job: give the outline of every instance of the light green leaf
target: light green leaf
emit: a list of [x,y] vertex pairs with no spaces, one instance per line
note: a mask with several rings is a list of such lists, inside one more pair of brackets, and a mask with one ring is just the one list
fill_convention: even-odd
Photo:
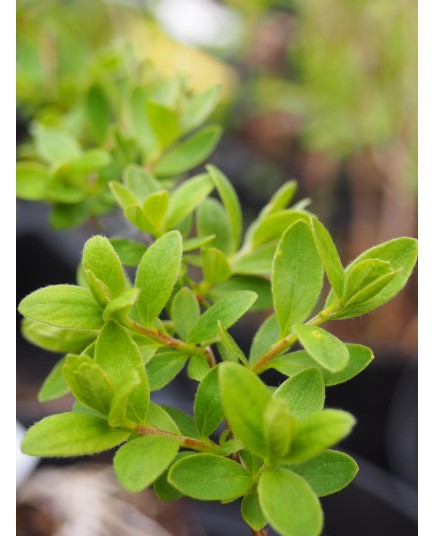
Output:
[[146,103],[146,113],[154,136],[157,142],[159,151],[160,151],[166,148],[179,138],[181,131],[178,117],[176,113],[168,108],[158,103],[147,100]]
[[264,471],[259,480],[258,490],[261,509],[272,527],[280,534],[286,536],[320,536],[323,524],[323,515],[319,501],[315,494],[301,477],[290,471],[282,468],[277,468]]
[[136,287],[142,290],[136,305],[139,313],[144,323],[148,325],[159,315],[169,299],[177,280],[181,264],[182,250],[182,239],[179,231],[171,231],[160,238],[152,244],[143,256],[138,268],[136,276]]
[[229,295],[225,296],[219,300],[201,315],[191,330],[188,341],[196,343],[214,338],[218,333],[218,326],[217,321],[219,320],[226,329],[233,325],[239,318],[245,314],[257,298],[256,293],[249,291],[239,291]]
[[60,353],[79,353],[95,339],[97,335],[97,331],[83,331],[59,328],[32,320],[25,317],[21,324],[22,333],[25,339],[35,345],[50,351]]
[[177,408],[172,407],[164,405],[162,407],[164,410],[176,424],[178,428],[180,433],[187,437],[193,438],[200,439],[201,437],[196,427],[193,416]]
[[65,380],[63,373],[63,366],[66,358],[62,358],[54,367],[46,378],[41,388],[38,393],[38,401],[42,403],[57,399],[69,393],[70,391],[69,387]]
[[120,383],[117,385],[116,390],[111,400],[108,416],[108,422],[111,427],[123,427],[127,418],[127,411],[129,399],[130,399],[135,388],[139,387],[141,382],[139,373],[136,369],[132,369],[127,371]]
[[208,294],[213,301],[215,301],[227,294],[241,290],[250,290],[255,292],[258,296],[258,298],[251,308],[251,312],[262,311],[271,309],[273,305],[270,280],[259,276],[238,275],[232,277],[228,280],[215,286],[207,292]]
[[273,212],[260,221],[252,234],[251,239],[252,246],[256,248],[261,245],[279,240],[286,229],[299,220],[309,223],[309,214],[302,211],[297,211],[290,209],[280,211]]
[[220,86],[214,86],[209,89],[194,95],[188,99],[181,117],[181,124],[183,132],[189,132],[202,124],[214,109],[220,93]]
[[220,321],[218,321],[218,333],[220,337],[222,343],[225,348],[232,356],[246,365],[249,364],[246,357],[241,349]]
[[231,276],[231,268],[224,254],[218,249],[212,247],[203,249],[201,254],[202,266],[204,278],[211,286],[225,281]]
[[83,404],[91,408],[95,409],[102,414],[107,415],[110,409],[110,405],[114,394],[114,390],[113,385],[109,378],[93,359],[86,356],[68,355],[63,370],[64,377],[76,399]]
[[120,207],[125,211],[130,207],[138,204],[138,200],[134,194],[126,187],[119,182],[115,181],[110,181],[109,186],[110,190],[114,198]]
[[336,337],[325,330],[315,326],[297,324],[292,327],[299,340],[305,349],[321,366],[332,372],[336,372],[342,370],[348,365],[349,359],[349,353],[345,344]]
[[250,527],[256,531],[258,531],[267,525],[267,520],[264,515],[261,509],[259,502],[259,497],[257,489],[252,489],[243,499],[241,505],[241,510],[242,516],[244,520]]
[[242,467],[238,463],[223,457],[212,454],[194,454],[194,455],[186,457],[176,462],[169,471],[168,479],[170,483],[187,496],[202,500],[230,500],[244,495],[251,485],[252,481],[250,474]]
[[96,85],[91,86],[85,95],[85,102],[84,100],[86,114],[88,119],[88,123],[94,134],[99,144],[103,144],[107,137],[111,118],[110,106],[106,95],[103,89],[100,86]]
[[126,318],[131,308],[136,302],[140,293],[140,290],[135,288],[131,288],[126,290],[120,295],[109,303],[106,306],[103,313],[103,318],[105,322],[112,320],[118,321],[122,323]]
[[271,399],[266,406],[264,414],[264,429],[267,448],[267,457],[271,462],[280,460],[288,453],[291,441],[296,429],[296,419],[288,410],[284,402],[278,399]]
[[87,286],[91,291],[95,300],[99,305],[103,310],[111,299],[111,295],[110,291],[106,285],[99,279],[95,275],[91,270],[83,270],[83,273],[86,279]]
[[317,369],[310,368],[302,371],[296,374],[289,379],[282,383],[274,393],[272,397],[284,401],[289,411],[297,417],[297,419],[301,419],[314,412],[322,410],[324,406],[325,396],[325,392],[324,381],[321,372]]
[[132,91],[129,104],[129,114],[133,129],[138,140],[144,151],[146,158],[154,154],[157,148],[157,141],[150,122],[146,107],[147,96],[143,87],[135,87]]
[[214,185],[209,175],[205,173],[192,178],[186,181],[177,188],[171,195],[169,209],[165,221],[165,227],[170,228],[177,224],[189,214],[193,212],[196,208],[210,193],[213,189]]
[[172,149],[160,158],[154,169],[155,176],[167,176],[178,175],[187,171],[201,164],[214,150],[221,136],[221,128],[217,126],[206,126],[198,132]]
[[131,205],[126,208],[124,213],[127,220],[140,230],[146,233],[148,233],[155,237],[160,235],[160,232],[155,226],[144,211],[143,208],[138,205]]
[[35,130],[35,142],[36,150],[41,158],[50,164],[73,160],[81,156],[82,152],[80,147],[76,139],[68,133],[58,129],[46,127],[38,124]]
[[289,205],[293,198],[297,190],[297,183],[293,180],[286,182],[275,192],[270,200],[261,212],[260,217],[262,218],[267,215],[278,211],[283,210]]
[[301,476],[309,485],[318,497],[326,496],[338,492],[347,486],[354,478],[358,471],[358,467],[355,461],[349,456],[341,452],[330,450],[326,450],[316,458],[299,465],[291,466],[291,470]]
[[61,203],[55,204],[50,214],[50,224],[54,229],[61,230],[79,226],[85,222],[89,216],[91,205],[91,199],[86,199],[79,203],[70,205]]
[[82,263],[85,273],[89,270],[106,286],[110,294],[110,299],[116,298],[126,290],[126,279],[121,262],[112,245],[108,239],[102,236],[97,235],[89,239],[86,243],[83,252]]
[[194,403],[194,410],[195,422],[198,432],[204,437],[208,437],[218,426],[223,419],[224,415],[220,393],[218,375],[218,367],[213,367],[207,374],[201,382],[197,391]]
[[310,228],[304,221],[299,221],[290,226],[282,237],[275,254],[272,271],[272,290],[276,315],[279,321],[282,336],[286,336],[295,323],[303,322],[312,310],[318,299],[322,287],[323,271],[322,264],[317,252]]
[[279,324],[276,315],[271,315],[264,321],[256,333],[253,339],[249,357],[249,362],[252,364],[256,362],[264,353],[268,351],[273,344],[278,340],[280,332]]
[[95,417],[73,412],[49,416],[32,426],[28,431],[21,444],[21,449],[23,453],[33,456],[50,457],[78,456],[97,453],[113,448],[126,440],[130,432],[110,428],[105,420]]
[[163,221],[168,209],[169,205],[169,193],[165,190],[148,195],[143,204],[143,210],[148,220],[152,223],[155,228],[159,228]]
[[252,275],[267,275],[271,273],[272,269],[272,264],[275,253],[276,252],[277,242],[273,242],[248,251],[236,257],[232,265],[232,271],[237,274]]
[[183,249],[184,252],[187,252],[195,250],[207,245],[215,240],[215,235],[211,235],[209,236],[199,237],[195,237],[184,240]]
[[320,222],[317,218],[312,217],[310,221],[311,226],[316,247],[323,264],[329,282],[339,298],[342,298],[344,290],[344,270],[336,247],[330,235],[325,227]]
[[232,254],[236,251],[240,243],[242,231],[242,213],[240,204],[236,192],[231,183],[224,174],[213,165],[208,165],[206,169],[210,175],[215,185],[225,207],[229,220],[232,233],[233,249]]
[[[164,501],[174,501],[184,496],[181,492],[172,486],[168,481],[168,474],[170,470],[169,466],[154,482],[154,491],[159,500]],[[189,451],[178,452],[175,458],[173,463],[184,457],[190,456],[194,454],[193,452]]]
[[179,444],[175,438],[151,436],[145,436],[129,442],[122,446],[117,452],[113,460],[115,474],[123,486],[130,492],[138,492],[148,487],[154,480],[160,476],[173,460],[178,452]]
[[163,188],[159,181],[143,168],[135,164],[132,164],[127,166],[123,174],[122,180],[127,188],[141,204],[143,203],[148,196],[154,193],[161,191]]
[[111,238],[110,241],[112,245],[122,264],[126,266],[132,266],[134,267],[138,265],[141,259],[147,248],[145,244],[136,241],[120,238]]
[[219,365],[219,375],[221,395],[225,416],[236,437],[240,439],[245,446],[255,454],[264,458],[268,453],[264,427],[264,414],[271,397],[267,388],[255,374],[245,367],[231,362],[226,362]]
[[355,423],[354,417],[350,414],[340,410],[327,409],[319,412],[312,413],[299,422],[298,430],[292,442],[290,452],[286,459],[288,462],[297,463],[306,461],[318,455],[324,450],[332,446],[341,440],[349,434]]
[[51,178],[46,167],[38,163],[28,162],[18,162],[16,166],[16,197],[27,200],[36,201],[44,200],[46,197],[46,190]]
[[171,317],[174,323],[175,329],[176,331],[183,340],[187,340],[192,328],[197,321],[200,315],[200,308],[197,300],[193,292],[187,287],[183,287],[175,296],[171,305]]
[[177,351],[164,349],[157,352],[147,365],[146,369],[148,377],[151,392],[161,389],[173,380],[177,376],[184,366],[188,358],[188,356]]
[[228,216],[221,203],[212,197],[204,200],[197,210],[197,229],[200,236],[216,235],[212,244],[216,248],[221,250],[225,255],[229,256],[234,249],[232,233]]
[[69,163],[68,162],[67,170],[68,176],[76,179],[79,178],[85,177],[91,173],[96,172],[109,165],[112,160],[111,154],[102,149],[91,149],[86,151],[78,158]]
[[20,313],[24,316],[36,321],[52,325],[57,327],[86,330],[95,329],[99,329],[103,324],[101,308],[94,299],[90,291],[87,289],[71,285],[52,285],[35,291],[23,299],[18,308]]
[[209,371],[210,366],[207,360],[204,355],[200,355],[196,354],[191,357],[188,363],[187,374],[189,378],[198,382],[201,382]]
[[167,409],[152,402],[150,404],[148,413],[146,421],[148,425],[152,425],[161,430],[175,434],[181,433],[175,421],[169,413]]

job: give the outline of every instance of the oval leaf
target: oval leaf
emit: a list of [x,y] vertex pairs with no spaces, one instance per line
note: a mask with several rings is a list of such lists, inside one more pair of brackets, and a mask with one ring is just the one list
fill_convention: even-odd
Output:
[[204,437],[208,437],[218,426],[224,417],[223,407],[221,400],[218,376],[218,367],[214,367],[209,371],[200,384],[197,391],[194,403],[195,424],[200,434]]
[[324,406],[325,396],[325,390],[323,378],[321,372],[317,369],[310,368],[296,374],[280,385],[278,389],[274,392],[273,397],[284,401],[289,411],[297,417],[297,419],[301,419],[314,412],[322,410]]

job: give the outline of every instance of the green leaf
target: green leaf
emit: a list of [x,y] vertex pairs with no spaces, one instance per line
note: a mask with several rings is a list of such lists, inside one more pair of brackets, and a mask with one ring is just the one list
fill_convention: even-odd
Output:
[[137,370],[140,378],[140,385],[133,391],[129,400],[129,407],[128,415],[131,420],[139,422],[143,422],[147,414],[149,406],[149,389],[146,374],[143,365],[141,354],[136,344],[122,327],[112,321],[104,325],[96,342],[95,353],[94,360],[108,375],[112,381],[116,390],[130,374],[131,369]]
[[184,240],[183,249],[184,252],[187,252],[195,250],[207,245],[215,240],[215,235],[211,235],[209,236],[199,237],[195,237]]
[[123,427],[127,419],[127,411],[129,399],[131,398],[133,392],[141,383],[140,375],[136,369],[132,369],[127,371],[120,383],[117,386],[115,393],[111,400],[108,416],[108,422],[111,427]]
[[136,287],[142,290],[136,305],[139,313],[144,323],[148,325],[159,315],[169,299],[177,280],[181,264],[182,250],[182,239],[179,231],[171,231],[154,242],[145,253],[139,265],[136,276]]
[[197,93],[188,99],[181,117],[181,124],[183,132],[189,132],[202,124],[214,109],[220,93],[220,86],[214,86],[201,93]]
[[126,208],[124,213],[127,220],[140,230],[153,236],[158,236],[160,233],[144,211],[143,208],[138,205],[131,205]]
[[221,203],[212,197],[204,200],[197,210],[197,229],[200,236],[216,235],[213,242],[213,247],[221,250],[225,255],[229,256],[234,249],[232,233],[228,216]]
[[35,142],[36,150],[41,158],[50,164],[73,160],[80,157],[82,153],[81,149],[76,139],[66,132],[61,130],[38,125],[35,131]]
[[257,489],[252,489],[243,499],[241,505],[241,510],[242,516],[244,520],[250,527],[256,531],[258,531],[267,525],[267,520],[264,515],[261,509],[259,502],[259,497]]
[[275,192],[270,200],[261,212],[260,216],[263,217],[269,214],[285,209],[289,205],[293,198],[296,192],[297,188],[297,183],[293,180],[286,182]]
[[46,190],[51,178],[46,168],[41,164],[29,162],[18,162],[16,166],[16,196],[22,199],[36,201],[44,200],[46,197]]
[[116,298],[123,293],[126,287],[126,279],[121,262],[112,245],[108,239],[102,236],[97,235],[89,239],[86,243],[83,252],[82,263],[85,273],[89,270],[106,286],[110,294],[110,299]]
[[137,204],[138,200],[134,194],[126,187],[120,183],[116,181],[110,181],[109,186],[110,190],[114,198],[118,204],[125,212],[129,207]]
[[214,432],[224,417],[224,414],[221,400],[218,376],[218,367],[213,367],[207,374],[199,385],[194,402],[194,409],[195,423],[198,430],[202,437],[207,437]]
[[272,263],[276,251],[277,243],[273,242],[274,243],[267,244],[246,252],[237,257],[232,265],[232,272],[238,274],[251,275],[270,274],[272,270]]
[[99,279],[95,275],[91,270],[83,270],[84,275],[86,279],[87,286],[91,291],[96,302],[104,309],[111,299],[111,294],[107,286]]
[[110,409],[110,405],[114,394],[114,390],[113,385],[108,376],[94,360],[86,356],[68,355],[63,370],[64,377],[76,399],[83,404],[91,408],[95,409],[103,415],[107,415]]
[[187,373],[189,378],[196,381],[201,382],[209,371],[210,366],[207,360],[204,355],[198,355],[196,354],[191,357],[189,361],[187,369]]
[[213,301],[218,300],[226,294],[241,290],[250,290],[255,292],[258,296],[258,298],[251,308],[251,312],[262,311],[271,309],[273,305],[271,290],[271,285],[269,280],[263,277],[255,276],[240,275],[238,276],[233,276],[228,280],[215,286],[207,292],[208,294]]
[[218,321],[218,333],[220,337],[221,342],[229,353],[233,355],[236,359],[240,361],[247,366],[248,362],[246,357],[241,349],[230,334],[228,332],[220,321]]
[[184,366],[188,358],[188,356],[177,351],[164,349],[157,352],[148,364],[146,368],[149,382],[150,390],[155,391],[161,389],[173,380],[177,376]]
[[111,154],[102,149],[91,149],[86,151],[78,158],[67,164],[67,170],[68,176],[76,179],[85,177],[92,172],[96,172],[109,165],[112,160]]
[[186,181],[171,194],[169,209],[165,221],[165,227],[170,228],[177,224],[189,214],[193,212],[210,193],[214,186],[210,176],[207,174],[201,174]]
[[53,326],[35,321],[27,318],[24,318],[21,324],[22,333],[25,339],[35,345],[50,351],[60,353],[79,353],[96,338],[98,332],[90,331],[83,331],[61,328],[57,328]]
[[66,358],[62,358],[54,367],[46,378],[37,396],[38,401],[42,403],[57,399],[69,393],[70,391],[69,387],[65,380],[63,373],[63,366]]
[[82,202],[71,205],[60,203],[54,205],[50,215],[50,224],[54,229],[61,230],[79,226],[85,222],[89,216],[90,212],[90,199],[86,199]]
[[192,328],[197,321],[200,315],[200,310],[198,302],[193,292],[187,287],[183,287],[175,296],[171,305],[171,317],[174,323],[175,329],[176,331],[183,340],[187,340]]
[[342,298],[344,289],[344,270],[336,247],[330,235],[325,227],[320,222],[317,218],[312,217],[310,221],[316,247],[323,264],[329,282],[339,298]]
[[135,288],[131,288],[126,290],[120,295],[109,303],[106,306],[103,313],[103,318],[105,322],[112,320],[118,321],[122,323],[126,318],[129,312],[132,307],[136,302],[140,293],[140,290]]
[[244,366],[229,362],[219,364],[219,375],[221,395],[225,416],[233,432],[251,452],[264,458],[268,453],[264,427],[264,414],[271,397],[267,388],[255,374]]
[[206,168],[212,179],[215,185],[225,207],[229,220],[232,233],[233,249],[232,254],[238,249],[240,243],[242,231],[242,213],[240,204],[236,192],[231,183],[224,174],[213,165],[208,165]]
[[305,481],[298,475],[286,469],[277,468],[264,471],[259,480],[258,490],[260,506],[266,518],[274,529],[284,536],[320,536],[323,524],[323,513],[318,499]]
[[111,118],[110,106],[106,95],[102,87],[95,84],[89,88],[85,96],[85,109],[88,120],[88,123],[94,134],[99,144],[103,144],[107,137]]
[[129,114],[133,129],[138,140],[144,151],[146,158],[155,153],[157,146],[157,141],[150,122],[146,107],[147,96],[143,87],[135,87],[132,91],[129,104]]
[[242,467],[238,463],[223,457],[212,454],[194,454],[194,455],[186,457],[176,462],[169,471],[168,479],[170,483],[187,496],[202,500],[230,500],[244,495],[251,485],[252,481],[250,474]]
[[263,460],[259,457],[251,453],[249,450],[244,449],[240,451],[240,456],[248,471],[254,476],[257,474],[263,465]]
[[297,463],[306,461],[318,455],[324,450],[334,445],[349,434],[355,423],[354,417],[350,414],[340,410],[327,409],[319,412],[312,413],[299,422],[298,430],[293,440],[289,454],[286,459],[288,462]]
[[218,326],[217,321],[219,320],[226,329],[233,325],[239,318],[245,314],[257,298],[256,293],[249,291],[239,291],[229,295],[225,296],[218,301],[208,309],[199,318],[190,332],[189,341],[195,343],[201,342],[215,337],[218,333]]
[[175,434],[181,433],[175,421],[166,409],[152,402],[151,401],[149,408],[147,419],[147,424],[154,426],[161,430]]
[[284,401],[289,411],[299,419],[303,418],[314,412],[322,410],[324,406],[325,396],[325,392],[324,381],[321,372],[317,369],[310,368],[302,371],[296,374],[289,379],[282,383],[274,393],[273,398]]
[[145,436],[131,441],[122,446],[117,452],[113,460],[115,474],[123,486],[130,492],[138,492],[148,487],[154,480],[160,476],[176,456],[179,446],[177,439],[174,438],[153,436]]
[[193,416],[177,408],[172,407],[164,405],[162,407],[164,410],[176,424],[178,428],[180,433],[187,437],[193,438],[200,439],[201,437],[196,427]]
[[113,448],[126,440],[130,432],[110,428],[105,420],[95,417],[73,412],[49,416],[43,419],[29,429],[21,444],[21,449],[23,453],[33,456],[52,457],[78,456],[97,453]]
[[134,267],[138,265],[141,259],[147,248],[145,244],[136,241],[120,238],[111,238],[110,241],[112,245],[122,264],[126,266],[132,266]]
[[260,221],[251,236],[251,243],[254,248],[273,241],[279,240],[286,229],[297,221],[301,220],[307,223],[309,222],[309,214],[302,211],[297,211],[290,209],[274,212],[268,215]]
[[218,249],[212,247],[203,249],[201,254],[202,266],[204,278],[211,286],[225,281],[231,276],[231,268],[224,254]]
[[152,194],[160,191],[163,189],[158,180],[142,167],[135,164],[131,164],[126,167],[122,179],[128,189],[140,203],[143,203],[148,196]]
[[[371,311],[386,303],[396,295],[405,285],[412,272],[417,260],[417,241],[412,238],[402,237],[384,243],[374,247],[366,251],[353,261],[346,271],[348,272],[353,270],[353,266],[363,261],[370,260],[377,260],[385,262],[389,262],[394,271],[400,271],[395,276],[372,297],[360,304],[356,304],[348,310],[336,313],[333,317],[341,319],[354,317]],[[331,303],[334,300],[333,293],[328,298],[327,303]]]
[[271,462],[280,460],[288,453],[291,441],[295,431],[296,423],[296,419],[288,410],[284,402],[278,399],[271,399],[266,406],[264,416],[264,427],[267,450],[267,457]]
[[345,344],[336,337],[325,330],[316,326],[303,325],[297,324],[292,327],[300,342],[308,353],[324,368],[332,372],[336,372],[342,370],[348,365],[349,359],[349,353]]
[[217,126],[208,126],[203,128],[198,132],[172,149],[160,158],[154,169],[155,176],[167,176],[178,175],[187,171],[201,164],[214,150],[221,136],[221,128]]
[[175,112],[164,106],[158,103],[147,100],[146,103],[146,113],[154,136],[157,142],[159,151],[160,151],[171,145],[174,141],[178,139],[181,133],[178,116]]
[[86,330],[89,329],[98,329],[103,325],[102,316],[102,310],[95,301],[90,291],[87,289],[71,285],[52,285],[35,291],[23,299],[19,306],[19,312],[24,316],[36,321],[52,325],[57,327]]
[[290,331],[293,324],[303,322],[312,310],[318,299],[322,287],[323,271],[322,264],[317,252],[310,228],[304,221],[297,221],[283,235],[275,254],[272,271],[272,290],[276,315],[279,321],[282,336],[286,336]]
[[153,225],[157,228],[159,228],[163,221],[169,206],[169,193],[165,190],[148,195],[143,204],[143,210],[146,216]]
[[264,321],[256,333],[253,339],[249,357],[249,362],[252,364],[256,362],[264,353],[268,351],[273,344],[278,340],[280,332],[279,324],[276,315],[271,315]]
[[[171,485],[168,481],[168,474],[170,470],[169,466],[154,482],[154,491],[159,500],[164,501],[174,501],[184,496],[183,494]],[[178,452],[175,458],[174,463],[180,459],[184,457],[190,456],[194,454],[193,452],[189,451]]]
[[349,456],[341,452],[330,450],[326,450],[317,457],[300,465],[291,466],[291,470],[301,476],[309,485],[318,497],[326,496],[337,492],[349,485],[356,475],[358,471],[358,467],[355,461]]

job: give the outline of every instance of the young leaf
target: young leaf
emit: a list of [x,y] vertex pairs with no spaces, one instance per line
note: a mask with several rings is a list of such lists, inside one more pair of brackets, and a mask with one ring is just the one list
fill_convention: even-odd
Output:
[[292,442],[290,452],[286,459],[288,462],[297,463],[306,461],[318,455],[324,450],[332,446],[349,434],[355,423],[354,417],[346,412],[339,410],[328,409],[318,412],[312,413],[299,422],[298,430]]
[[212,247],[203,249],[201,254],[202,266],[205,281],[211,285],[214,285],[225,281],[231,276],[231,268],[224,254],[218,249]]
[[49,416],[43,419],[29,429],[21,444],[21,449],[23,453],[33,456],[50,457],[78,456],[97,453],[113,448],[126,440],[130,433],[127,431],[110,428],[105,420],[95,417],[73,412]]
[[218,320],[218,332],[222,343],[228,352],[232,354],[235,358],[241,362],[246,365],[248,364],[246,357],[243,352],[235,341],[232,337],[224,327],[222,323]]
[[100,86],[96,85],[91,86],[85,95],[85,99],[84,103],[89,125],[93,132],[99,144],[103,144],[107,137],[111,116],[110,106],[106,95],[103,89]]
[[226,209],[229,220],[232,233],[233,250],[232,253],[236,251],[240,243],[242,231],[242,213],[239,201],[235,190],[230,182],[224,174],[213,165],[208,165],[206,168],[212,179]]
[[214,86],[201,93],[198,93],[189,98],[187,102],[181,118],[181,124],[183,132],[189,132],[203,123],[213,110],[217,102],[220,91],[220,86]]
[[140,290],[135,288],[131,288],[126,290],[120,295],[109,303],[108,303],[104,309],[103,316],[104,322],[108,322],[111,320],[116,320],[122,323],[126,318],[130,310],[136,302],[140,293]]
[[99,329],[103,323],[101,309],[94,299],[90,291],[87,289],[71,285],[52,285],[35,291],[23,299],[19,306],[19,312],[26,317],[44,323],[63,328],[78,329],[84,330]]
[[324,406],[325,396],[325,390],[323,378],[321,372],[317,369],[310,368],[302,371],[296,374],[280,385],[278,389],[274,392],[273,397],[284,401],[288,409],[297,419],[301,419],[314,412],[322,410]]
[[207,245],[215,240],[215,235],[209,235],[211,236],[197,237],[189,238],[185,240],[184,239],[183,250],[185,252],[189,252],[200,248]]
[[342,298],[344,289],[344,270],[336,247],[330,235],[325,227],[320,222],[317,218],[312,217],[310,221],[311,226],[316,247],[323,264],[328,279],[338,298]]
[[178,116],[175,112],[164,106],[158,103],[147,100],[146,103],[146,113],[154,136],[160,151],[171,145],[179,137],[181,133]]
[[171,231],[160,238],[146,251],[139,265],[136,276],[136,285],[141,291],[136,307],[144,323],[148,325],[159,315],[166,304],[172,292],[178,277],[181,264],[182,248],[182,239],[179,231]]
[[55,164],[66,161],[70,161],[80,157],[82,152],[77,140],[68,133],[61,130],[38,125],[35,132],[35,143],[37,152],[43,160],[50,164]]
[[195,422],[198,432],[204,437],[208,437],[218,426],[223,419],[224,415],[221,399],[218,377],[218,367],[214,367],[209,371],[200,384],[197,391],[194,403],[194,410]]
[[63,366],[66,358],[62,358],[53,368],[47,377],[38,393],[38,401],[42,403],[57,399],[69,393],[70,391],[69,387],[65,380],[63,373]]
[[226,329],[233,325],[239,318],[245,314],[257,298],[256,293],[249,291],[239,291],[223,297],[208,309],[199,318],[191,330],[189,337],[189,341],[195,343],[201,342],[215,337],[218,333],[218,326],[217,321],[219,320]]
[[108,376],[94,360],[85,356],[69,355],[66,359],[63,371],[64,376],[74,396],[78,401],[87,406],[96,410],[106,416],[110,410],[110,406],[114,393],[113,385]]
[[176,331],[183,340],[187,340],[192,328],[197,321],[200,315],[200,310],[198,302],[193,292],[187,287],[183,287],[175,296],[171,305],[171,316],[175,326]]
[[50,351],[60,353],[79,353],[96,338],[98,332],[92,331],[82,331],[63,328],[59,328],[32,320],[25,317],[21,324],[22,333],[25,339],[35,345]]
[[285,230],[297,221],[301,220],[307,223],[309,222],[309,214],[302,211],[296,211],[292,209],[285,210],[274,212],[265,217],[264,219],[260,220],[252,233],[250,238],[252,246],[256,248],[264,244],[274,241],[279,240]]
[[165,190],[163,190],[149,195],[143,202],[143,211],[150,222],[157,228],[159,228],[163,221],[166,215],[167,211],[169,207],[169,193]]
[[147,248],[145,244],[131,240],[120,238],[111,238],[110,241],[112,245],[122,264],[126,266],[132,266],[134,267],[138,265],[141,259]]
[[147,96],[144,87],[134,87],[131,93],[129,105],[129,112],[130,118],[135,134],[143,149],[147,158],[155,153],[157,146],[157,141],[147,114],[146,105]]
[[40,201],[46,199],[46,189],[51,179],[50,175],[45,167],[38,163],[26,162],[18,162],[16,168],[16,196],[22,199],[36,201]]
[[237,275],[239,276],[234,276],[224,282],[214,286],[208,292],[208,294],[213,301],[216,301],[226,294],[236,291],[243,290],[250,290],[256,292],[258,298],[256,302],[252,305],[251,312],[262,311],[271,309],[273,305],[270,280],[263,277],[257,276]]
[[288,453],[291,441],[295,431],[296,423],[296,419],[288,411],[284,402],[277,399],[271,399],[266,406],[264,416],[264,427],[267,450],[267,457],[271,462],[280,460]]
[[289,227],[282,237],[275,254],[272,271],[272,290],[276,315],[279,321],[282,336],[288,335],[294,323],[303,322],[312,310],[317,301],[322,287],[323,271],[322,264],[317,252],[310,228],[304,221],[298,221]]
[[253,364],[278,340],[280,332],[279,324],[276,315],[271,315],[264,321],[256,333],[253,339],[249,357],[249,362]]
[[113,460],[115,474],[123,486],[130,492],[139,492],[146,488],[157,478],[162,474],[176,456],[179,446],[178,440],[174,438],[159,436],[145,436],[133,440],[122,446],[117,452]]
[[272,527],[284,536],[320,536],[323,524],[323,515],[318,498],[302,478],[289,470],[281,468],[264,471],[259,480],[258,490],[260,507]]
[[134,194],[127,188],[123,185],[117,181],[110,181],[109,186],[110,190],[115,200],[118,204],[125,212],[131,206],[138,204],[138,200]]
[[91,270],[83,270],[84,275],[86,279],[87,286],[91,291],[96,302],[104,309],[111,299],[111,295],[110,291],[106,285],[99,279],[96,276]]
[[273,243],[266,244],[245,253],[237,257],[232,265],[232,272],[237,274],[250,275],[267,275],[271,273],[272,269],[272,264],[275,253],[276,252],[277,242],[271,242]]
[[171,194],[169,209],[165,221],[165,227],[170,228],[177,224],[189,214],[194,211],[197,206],[208,196],[213,189],[213,182],[208,174],[202,174],[186,181]]
[[148,364],[146,368],[149,382],[150,390],[155,391],[161,389],[173,380],[183,368],[188,358],[188,356],[177,351],[164,349],[156,353]]
[[121,262],[112,245],[108,239],[102,236],[97,235],[87,241],[83,251],[82,264],[85,271],[89,270],[106,286],[110,293],[110,299],[116,298],[126,289],[126,281]]
[[212,245],[223,252],[227,256],[231,255],[234,249],[232,234],[229,218],[221,203],[212,197],[204,200],[197,210],[197,224],[198,234],[201,236],[215,235]]
[[127,166],[123,174],[122,180],[127,188],[141,204],[143,203],[148,196],[154,193],[161,191],[163,188],[160,182],[142,167],[135,164],[132,164]]
[[226,458],[212,454],[194,454],[194,455],[186,457],[176,462],[169,471],[168,480],[173,486],[186,495],[199,500],[231,500],[244,495],[251,485],[252,481],[250,474],[239,464]]
[[261,212],[260,217],[262,218],[267,215],[287,208],[292,200],[295,194],[297,189],[297,185],[296,181],[293,180],[286,182],[275,192],[270,200]]
[[244,520],[250,527],[256,531],[258,531],[267,525],[267,520],[264,515],[261,509],[259,502],[259,497],[257,489],[252,489],[243,499],[241,505],[241,510],[242,516]]
[[135,388],[139,386],[141,381],[140,376],[137,370],[131,369],[126,373],[121,381],[117,386],[111,401],[108,416],[108,422],[111,427],[123,427],[127,418],[127,412],[128,402]]
[[291,470],[301,476],[309,485],[318,497],[326,496],[338,492],[347,486],[354,478],[358,471],[358,467],[355,461],[351,457],[344,453],[332,450],[326,450],[317,457],[300,465],[291,466]]
[[214,150],[221,136],[221,128],[217,126],[206,126],[198,132],[172,149],[160,158],[154,169],[155,176],[169,176],[178,175],[187,171],[197,166],[205,160]]
[[299,340],[308,353],[324,368],[334,373],[343,369],[348,365],[349,359],[349,353],[346,345],[333,335],[320,327],[298,324],[292,327]]
[[267,388],[255,374],[245,367],[231,362],[226,362],[219,365],[219,371],[220,389],[225,416],[233,432],[249,450],[263,458],[268,454],[264,428],[264,414],[271,397]]

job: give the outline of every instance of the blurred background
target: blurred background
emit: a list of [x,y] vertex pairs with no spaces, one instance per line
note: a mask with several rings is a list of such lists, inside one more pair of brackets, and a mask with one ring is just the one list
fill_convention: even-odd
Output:
[[[282,183],[292,178],[298,182],[298,197],[311,199],[311,208],[331,231],[345,264],[372,245],[399,236],[417,236],[417,3],[413,0],[230,0],[224,1],[202,0],[17,0],[17,153],[24,157],[28,151],[32,121],[80,130],[78,106],[82,93],[102,71],[109,77],[121,76],[116,51],[128,51],[145,67],[164,77],[180,76],[191,91],[202,91],[217,83],[221,86],[220,100],[212,119],[224,127],[223,138],[210,160],[230,178],[240,197],[247,225]],[[330,388],[327,395],[327,406],[343,407],[356,415],[359,425],[342,446],[359,460],[360,473],[348,490],[323,500],[327,535],[410,535],[416,535],[417,437],[417,280],[415,273],[406,288],[390,303],[368,316],[326,326],[345,341],[370,345],[376,357],[369,369],[349,384]],[[24,536],[126,534],[221,535],[244,534],[237,506],[156,503],[150,493],[132,497],[119,490],[107,468],[108,454],[81,462],[41,463],[31,477],[23,477],[18,490],[17,534]],[[73,230],[55,231],[49,226],[46,207],[19,200],[17,211],[17,299],[46,284],[73,282],[84,241],[95,231],[90,223]],[[17,332],[17,418],[26,426],[45,415],[69,407],[66,399],[42,405],[35,400],[41,382],[54,364],[53,356],[26,343]],[[186,405],[195,388],[181,378],[179,385],[161,395],[167,403]],[[251,333],[264,318],[257,316],[232,331],[241,346],[248,347]],[[110,525],[105,526],[103,503],[111,507]],[[97,496],[86,495],[94,485]],[[121,67],[128,69],[128,58]]]

